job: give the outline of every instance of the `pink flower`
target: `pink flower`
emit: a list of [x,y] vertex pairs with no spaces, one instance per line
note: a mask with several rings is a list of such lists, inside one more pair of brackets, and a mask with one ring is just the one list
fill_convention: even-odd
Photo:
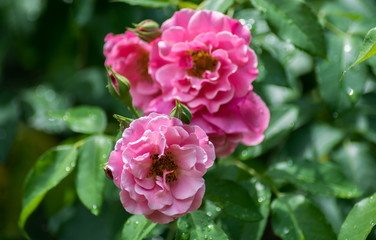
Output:
[[270,114],[264,102],[253,92],[251,83],[258,76],[257,63],[257,58],[253,50],[249,46],[251,38],[250,31],[238,21],[215,11],[197,11],[184,9],[175,13],[172,18],[163,23],[161,40],[153,45],[150,53],[149,70],[153,78],[161,87],[161,95],[154,99],[145,110],[145,113],[158,112],[167,114],[174,106],[174,99],[178,99],[190,109],[193,116],[192,123],[201,127],[209,136],[215,147],[217,156],[224,157],[232,153],[239,142],[249,145],[255,145],[260,143],[264,137],[263,133],[269,124]]
[[107,168],[117,187],[121,189],[120,196],[124,209],[133,214],[142,214],[153,222],[164,224],[199,208],[205,189],[203,176],[208,168],[212,165],[215,159],[214,147],[203,130],[196,126],[189,126],[184,124],[178,119],[155,113],[136,120],[123,132],[122,138],[117,141],[115,149],[111,154],[107,164]]
[[122,75],[128,79],[131,85],[130,92],[133,98],[133,105],[142,109],[146,107],[148,102],[149,101],[159,94],[159,87],[152,79],[148,72],[149,53],[151,49],[151,44],[145,42],[140,39],[130,31],[126,31],[125,34],[114,35],[111,33],[105,37],[104,54],[106,58],[105,63],[106,66],[111,66],[114,71],[119,74]]
[[[226,157],[232,153],[240,142],[246,145],[256,145],[262,142],[264,138],[263,132],[265,131],[269,123],[270,117],[270,112],[266,105],[256,93],[250,91],[247,95],[241,98],[234,98],[228,103],[221,106],[217,112],[212,113],[205,108],[201,108],[194,113],[191,124],[199,126],[206,132],[209,137],[210,141],[214,144],[217,157]],[[152,101],[149,107],[150,111],[168,114],[170,109],[174,108],[174,102],[164,103],[160,97]]]
[[152,46],[149,64],[149,70],[154,80],[160,84],[162,92],[163,101],[167,102],[177,99],[188,106],[193,112],[204,107],[211,113],[217,112],[222,105],[228,103],[234,98],[244,97],[252,88],[251,83],[258,75],[256,54],[249,46],[251,36],[249,30],[238,21],[216,11],[194,11],[187,8],[175,13],[172,18],[164,22],[161,28],[162,34],[160,41]]

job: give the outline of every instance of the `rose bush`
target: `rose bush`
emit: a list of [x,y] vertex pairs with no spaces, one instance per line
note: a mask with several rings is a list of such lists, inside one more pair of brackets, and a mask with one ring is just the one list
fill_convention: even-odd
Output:
[[203,176],[208,168],[212,165],[215,159],[214,147],[203,130],[197,126],[189,126],[184,124],[178,119],[155,113],[151,113],[132,122],[128,128],[124,130],[122,137],[117,141],[116,145],[109,158],[107,165],[107,172],[111,175],[116,186],[121,189],[120,197],[125,209],[132,214],[142,214],[151,221],[164,224],[195,210],[200,206],[205,190],[205,186]]

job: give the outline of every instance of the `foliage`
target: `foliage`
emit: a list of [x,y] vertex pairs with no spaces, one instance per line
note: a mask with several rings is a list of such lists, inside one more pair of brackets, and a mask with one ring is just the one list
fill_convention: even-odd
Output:
[[[148,0],[88,1],[7,0],[0,3],[0,27],[5,30],[0,36],[0,168],[0,212],[5,213],[0,221],[0,239],[22,239],[21,232],[33,239],[53,238],[66,239],[149,239],[159,236],[165,239],[365,239],[376,239],[375,225],[376,159],[376,62],[375,51],[376,3],[372,0],[322,0],[308,1],[296,0],[172,1]],[[115,112],[133,119],[132,113],[108,93],[105,87],[107,82],[102,51],[104,37],[109,32],[120,33],[135,22],[150,18],[160,23],[182,7],[217,10],[232,16],[250,28],[252,35],[251,48],[257,52],[259,76],[254,83],[254,89],[268,105],[271,113],[271,120],[263,142],[256,146],[239,145],[234,154],[217,160],[206,176],[206,192],[201,208],[167,225],[154,224],[142,216],[131,216],[125,212],[119,200],[118,191],[105,176],[103,167],[119,134],[117,121],[111,117]]]

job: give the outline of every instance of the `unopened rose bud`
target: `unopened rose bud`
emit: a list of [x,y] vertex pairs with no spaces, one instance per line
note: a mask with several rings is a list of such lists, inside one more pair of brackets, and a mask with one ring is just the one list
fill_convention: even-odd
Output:
[[187,124],[189,124],[190,123],[192,119],[192,115],[190,109],[189,111],[188,107],[180,103],[180,101],[176,100],[176,105],[172,110],[170,113],[170,117],[174,117],[179,119],[183,122]]
[[130,28],[128,29],[140,38],[144,41],[149,42],[155,41],[154,40],[161,36],[161,31],[159,27],[159,24],[152,20],[145,20],[137,24],[132,24],[136,27],[134,28]]
[[107,86],[111,95],[119,99],[127,106],[131,106],[132,104],[132,98],[130,92],[129,93],[130,88],[130,84],[128,80],[128,79],[121,75],[114,72],[110,69],[108,71],[109,78]]

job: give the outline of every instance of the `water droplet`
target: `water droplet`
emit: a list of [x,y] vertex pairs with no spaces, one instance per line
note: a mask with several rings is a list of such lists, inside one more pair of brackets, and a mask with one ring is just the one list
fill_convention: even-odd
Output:
[[242,158],[243,157],[246,157],[248,152],[246,151],[248,150],[243,150],[241,153]]
[[373,200],[374,197],[372,196],[371,195],[370,200]]
[[344,49],[345,52],[350,52],[352,49],[351,45],[349,44],[345,44]]
[[351,95],[349,96],[353,95],[354,91],[352,88],[348,88],[347,91],[348,95]]
[[260,66],[260,71],[264,71],[265,69],[265,67],[264,66]]
[[107,155],[105,154],[104,153],[102,157],[104,158],[107,158]]
[[189,239],[190,235],[190,233],[188,232],[183,232],[181,236],[181,238],[182,240],[186,240]]
[[259,199],[258,197],[258,202],[260,202],[260,203],[265,200],[265,197],[260,197]]
[[70,171],[70,167],[66,167],[65,169],[66,171]]
[[338,113],[336,112],[333,113],[333,118],[338,118]]
[[289,125],[292,129],[293,126],[294,128],[295,122],[291,122]]
[[208,227],[208,231],[210,231],[215,227],[211,224],[209,225],[208,225],[207,229]]
[[92,208],[95,209],[98,207],[95,205],[93,205]]
[[291,161],[290,159],[287,163],[287,165],[291,166],[293,163],[292,159]]
[[132,224],[130,223],[133,222],[129,219],[126,221],[126,225]]
[[71,165],[73,167],[75,167],[75,162],[72,162]]
[[135,224],[138,225],[139,223],[139,221],[135,221]]
[[218,212],[222,210],[221,209],[220,207],[216,207],[216,209],[214,209]]
[[212,216],[212,213],[210,212],[205,213],[210,217]]

